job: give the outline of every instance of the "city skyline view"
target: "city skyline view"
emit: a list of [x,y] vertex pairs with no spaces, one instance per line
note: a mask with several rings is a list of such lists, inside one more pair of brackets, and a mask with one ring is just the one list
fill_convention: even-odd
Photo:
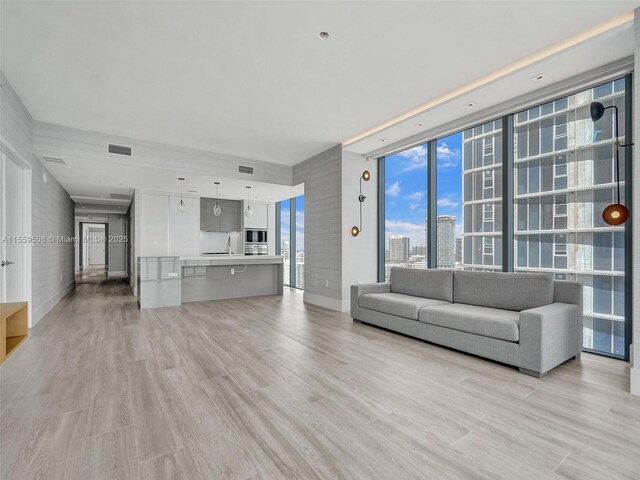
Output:
[[[385,158],[385,240],[386,250],[389,250],[389,240],[391,236],[409,236],[411,247],[426,243],[425,227],[427,218],[427,178],[426,174],[427,158],[427,145],[420,145]],[[449,215],[456,218],[455,238],[462,238],[462,132],[437,140],[438,201],[437,210],[438,216]]]

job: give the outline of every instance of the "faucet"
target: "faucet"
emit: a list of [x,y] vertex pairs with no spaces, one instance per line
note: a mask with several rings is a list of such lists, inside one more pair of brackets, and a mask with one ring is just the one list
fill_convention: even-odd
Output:
[[228,236],[227,245],[227,254],[230,255],[231,255],[231,238],[232,237]]

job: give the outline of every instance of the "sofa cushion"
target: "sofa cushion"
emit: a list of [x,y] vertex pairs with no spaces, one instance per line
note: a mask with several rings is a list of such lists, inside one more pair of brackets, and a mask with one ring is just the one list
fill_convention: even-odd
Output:
[[430,324],[465,332],[512,342],[519,342],[519,312],[471,305],[455,303],[441,306],[435,306],[421,309],[419,313],[419,321]]
[[552,274],[543,273],[509,273],[487,272],[455,271],[454,276],[454,303],[460,303],[516,311],[520,311],[547,305],[553,303],[553,295],[554,287]]
[[421,269],[405,268],[395,267],[391,269],[390,279],[392,292],[397,293],[434,299],[441,300],[448,302],[453,302],[453,270]]
[[373,293],[361,295],[358,300],[359,307],[367,309],[415,320],[418,320],[418,313],[421,308],[429,306],[446,305],[444,301],[406,295],[397,293]]

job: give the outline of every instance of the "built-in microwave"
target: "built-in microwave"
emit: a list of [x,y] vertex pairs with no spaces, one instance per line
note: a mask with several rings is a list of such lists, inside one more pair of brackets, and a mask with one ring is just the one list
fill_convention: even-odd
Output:
[[246,229],[245,232],[245,243],[256,244],[267,244],[267,231],[258,229]]

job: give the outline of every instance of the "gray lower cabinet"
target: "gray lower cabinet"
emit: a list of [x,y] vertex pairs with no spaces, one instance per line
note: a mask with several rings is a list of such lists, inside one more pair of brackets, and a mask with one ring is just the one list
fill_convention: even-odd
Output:
[[216,200],[212,198],[201,198],[200,219],[200,229],[204,231],[215,232],[223,232],[240,231],[241,219],[240,217],[241,211],[240,201],[230,200],[218,200],[223,213],[219,216],[215,216],[213,210]]

